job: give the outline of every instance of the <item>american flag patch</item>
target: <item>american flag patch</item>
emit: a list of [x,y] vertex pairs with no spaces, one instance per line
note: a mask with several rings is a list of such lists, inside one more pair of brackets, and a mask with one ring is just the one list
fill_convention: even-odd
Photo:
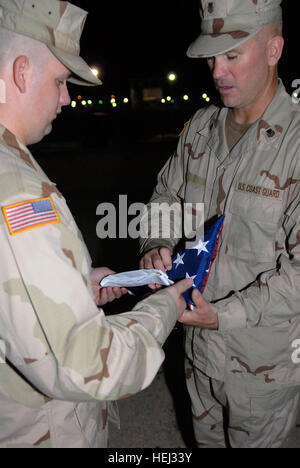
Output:
[[61,222],[58,214],[54,207],[51,197],[46,197],[48,198],[37,199],[24,202],[8,206],[2,208],[9,229],[11,236],[27,230],[46,225]]

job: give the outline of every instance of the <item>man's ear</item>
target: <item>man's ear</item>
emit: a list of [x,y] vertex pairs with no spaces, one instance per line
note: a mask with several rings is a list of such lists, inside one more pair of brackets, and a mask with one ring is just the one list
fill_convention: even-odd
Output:
[[281,35],[276,35],[269,40],[268,45],[268,64],[271,66],[276,66],[279,61],[282,55],[284,44],[284,39]]
[[25,93],[28,86],[29,74],[29,70],[30,66],[28,58],[25,56],[20,56],[14,61],[13,68],[13,74],[14,82],[17,88],[19,89],[20,93],[24,94]]

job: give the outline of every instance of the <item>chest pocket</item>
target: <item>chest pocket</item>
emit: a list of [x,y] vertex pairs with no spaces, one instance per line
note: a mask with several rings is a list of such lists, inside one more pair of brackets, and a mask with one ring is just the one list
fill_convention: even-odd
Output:
[[191,172],[187,172],[186,182],[187,181],[185,192],[185,196],[184,197],[185,201],[191,203],[191,202],[198,203],[204,203],[204,199],[206,180],[205,178],[195,174]]
[[236,191],[234,195],[229,208],[230,218],[230,232],[228,238],[228,244],[227,254],[245,260],[255,261],[274,262],[276,255],[275,248],[276,236],[282,220],[282,202],[271,198],[264,198],[255,196],[251,196]]

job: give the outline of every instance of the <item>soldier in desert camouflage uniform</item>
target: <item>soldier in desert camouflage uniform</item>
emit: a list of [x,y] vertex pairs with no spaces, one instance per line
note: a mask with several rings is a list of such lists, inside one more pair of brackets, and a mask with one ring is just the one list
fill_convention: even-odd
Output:
[[[280,0],[201,0],[202,35],[188,48],[189,57],[206,57],[216,85],[225,107],[212,106],[198,111],[189,122],[180,138],[177,151],[161,171],[151,202],[204,202],[205,218],[208,222],[218,215],[226,214],[218,252],[203,297],[195,291],[193,296],[197,307],[191,312],[185,313],[181,321],[186,324],[186,376],[192,403],[195,433],[199,447],[225,447],[223,409],[227,411],[228,421],[227,434],[232,447],[281,447],[296,420],[299,401],[300,367],[299,351],[300,337],[300,121],[299,105],[294,104],[277,75],[277,64],[281,56],[284,42],[281,34],[282,18]],[[167,239],[142,239],[142,267],[170,268],[175,243]]]
[[1,255],[0,286],[0,447],[76,448],[107,447],[108,419],[118,423],[118,413],[113,400],[127,397],[143,389],[151,383],[164,358],[161,347],[186,305],[180,294],[191,284],[190,280],[137,304],[133,311],[106,318],[98,307],[126,292],[118,288],[99,288],[99,281],[111,271],[106,268],[91,270],[91,260],[79,231],[63,197],[37,164],[25,145],[35,143],[51,131],[51,123],[64,106],[70,103],[66,80],[81,84],[101,84],[79,55],[79,41],[86,16],[86,12],[69,3],[55,0],[0,0],[0,75],[2,87],[0,109],[0,235]]

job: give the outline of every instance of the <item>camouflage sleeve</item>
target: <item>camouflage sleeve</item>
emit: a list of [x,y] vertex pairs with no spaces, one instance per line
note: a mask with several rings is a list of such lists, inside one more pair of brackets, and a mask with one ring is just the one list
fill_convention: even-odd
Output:
[[[185,197],[189,159],[195,157],[191,143],[198,137],[197,132],[209,122],[211,117],[216,111],[217,107],[211,106],[209,108],[199,109],[185,125],[178,142],[177,149],[159,173],[156,187],[148,204],[146,216],[143,216],[141,223],[141,232],[143,235],[140,239],[140,253],[143,254],[152,249],[158,247],[167,247],[172,251],[179,241],[183,236],[183,229],[181,225],[173,222],[172,212],[176,211],[176,207],[183,211],[183,202]],[[162,214],[157,216],[157,209]]]
[[300,292],[300,195],[298,195],[290,205],[286,213],[285,219],[282,226],[285,234],[287,248],[281,254],[278,260],[278,267],[266,272],[262,273],[256,281],[242,292],[238,292],[228,299],[222,300],[215,304],[218,311],[219,323],[219,329],[223,331],[236,328],[254,327],[258,326],[263,327],[279,325],[292,319],[299,314]]
[[[7,353],[6,358],[33,387],[50,398],[72,401],[113,400],[135,393],[146,387],[154,377],[164,358],[161,346],[176,323],[177,315],[176,304],[166,290],[138,304],[134,311],[106,318],[102,310],[98,309],[94,301],[90,279],[90,260],[72,217],[67,214],[62,202],[54,193],[53,200],[62,222],[38,227],[11,235],[1,212],[0,219],[0,239],[2,250],[2,267],[0,271],[1,311],[0,322]],[[33,198],[25,194],[24,199]]]
[[[170,207],[181,206],[185,183],[185,168],[186,164],[185,155],[185,147],[186,135],[190,126],[189,122],[178,142],[177,149],[167,162],[158,175],[157,184],[150,200],[147,206],[147,215],[142,217],[141,226],[141,232],[149,233],[149,237],[144,236],[140,238],[140,252],[145,253],[150,250],[157,247],[168,247],[172,252],[180,239],[176,234],[170,213]],[[161,214],[160,217],[156,215],[158,207]],[[165,233],[169,234],[166,237]]]

